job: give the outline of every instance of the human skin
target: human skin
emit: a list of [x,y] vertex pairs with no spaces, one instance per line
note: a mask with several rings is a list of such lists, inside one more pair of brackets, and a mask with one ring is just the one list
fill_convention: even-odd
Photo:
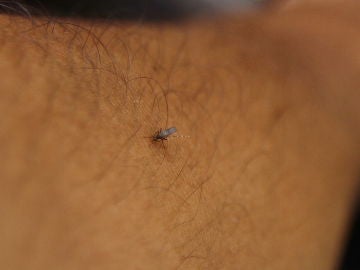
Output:
[[[233,16],[203,19],[175,24],[142,24],[135,22],[92,22],[79,20],[38,18],[27,19],[4,15],[0,16],[0,116],[0,180],[0,264],[2,269],[319,269],[335,269],[339,261],[358,185],[360,113],[358,108],[360,23],[355,4],[275,10],[251,16]],[[159,129],[176,125],[178,132],[167,141],[153,142],[151,138]]]

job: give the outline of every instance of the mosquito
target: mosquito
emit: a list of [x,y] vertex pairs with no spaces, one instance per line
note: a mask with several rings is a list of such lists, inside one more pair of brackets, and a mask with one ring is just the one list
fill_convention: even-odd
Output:
[[155,133],[152,137],[153,141],[162,141],[167,140],[168,137],[173,134],[177,132],[177,131],[176,127],[172,127],[163,130],[161,129]]

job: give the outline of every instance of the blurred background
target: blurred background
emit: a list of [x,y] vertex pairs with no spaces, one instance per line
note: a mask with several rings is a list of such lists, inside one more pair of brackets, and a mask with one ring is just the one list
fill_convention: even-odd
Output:
[[172,20],[194,16],[201,14],[212,14],[220,12],[235,12],[241,10],[248,10],[258,8],[270,1],[263,0],[105,0],[101,1],[93,0],[22,0],[18,1],[0,1],[1,5],[4,10],[11,11],[26,12],[21,9],[26,9],[33,13],[61,16],[70,16],[115,19],[119,19],[123,20],[127,19],[146,20]]
[[[313,1],[320,1],[318,0],[104,0],[100,1],[96,0],[27,0],[13,1],[0,1],[0,11],[3,13],[12,13],[25,16],[34,15],[48,16],[71,17],[93,18],[113,20],[159,21],[172,21],[182,19],[187,19],[196,16],[203,15],[210,16],[221,13],[233,13],[246,12],[254,10],[282,4],[293,4],[294,2]],[[340,270],[360,270],[360,199],[354,215],[350,232],[347,238],[346,245]]]

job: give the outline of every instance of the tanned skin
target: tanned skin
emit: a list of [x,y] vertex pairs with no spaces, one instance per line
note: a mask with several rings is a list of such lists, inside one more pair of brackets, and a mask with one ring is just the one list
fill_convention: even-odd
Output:
[[[8,15],[0,16],[0,180],[0,269],[242,269],[265,269],[320,270],[337,269],[359,183],[360,79],[359,74],[360,28],[359,5],[352,1],[340,4],[307,5],[264,12],[253,16],[235,15],[170,24],[146,24],[135,22],[107,22],[46,18],[24,18]],[[157,131],[175,125],[178,137],[169,137],[167,141],[153,142],[152,137]]]

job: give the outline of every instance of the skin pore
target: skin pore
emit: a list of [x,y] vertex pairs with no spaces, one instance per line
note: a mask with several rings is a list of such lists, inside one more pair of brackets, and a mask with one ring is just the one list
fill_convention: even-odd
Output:
[[[357,3],[297,7],[293,9],[275,10],[247,17],[234,15],[220,18],[206,18],[175,24],[142,24],[134,22],[117,22],[85,21],[72,19],[24,18],[7,15],[0,15],[0,71],[2,75],[0,93],[0,183],[0,265],[5,269],[336,269],[358,185],[359,149],[358,69],[359,31],[360,20],[356,11]],[[170,137],[166,142],[153,142],[151,138],[157,131],[176,125],[178,137]]]

